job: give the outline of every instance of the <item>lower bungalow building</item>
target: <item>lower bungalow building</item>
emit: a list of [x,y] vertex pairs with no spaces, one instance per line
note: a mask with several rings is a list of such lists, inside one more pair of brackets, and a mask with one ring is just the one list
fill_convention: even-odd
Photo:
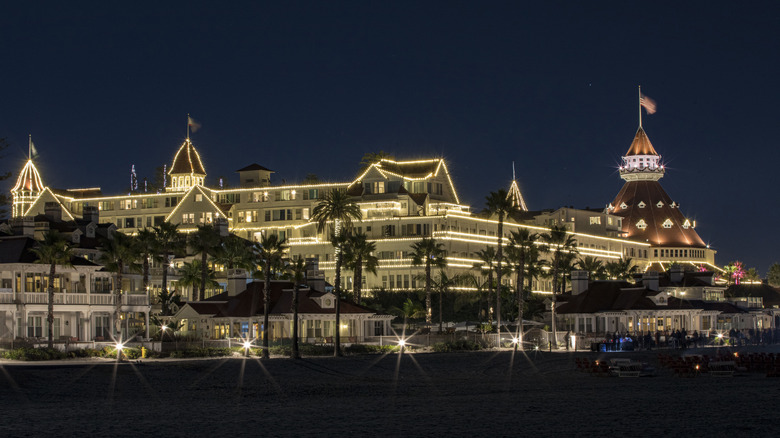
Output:
[[[118,327],[124,339],[140,330],[148,339],[148,331],[143,332],[144,324],[147,328],[151,309],[147,294],[121,294],[120,319],[116,319],[117,297],[113,290],[113,276],[102,267],[82,257],[73,256],[70,266],[57,266],[54,282],[54,318],[53,333],[55,341],[71,342],[94,341],[110,341]],[[0,236],[0,343],[9,344],[15,340],[24,340],[28,342],[39,342],[48,338],[48,287],[49,265],[37,263],[37,258],[30,250],[37,242],[28,236]]]
[[[204,300],[187,302],[172,318],[182,325],[181,334],[204,339],[244,338],[253,339],[261,337],[264,312],[264,281],[247,282],[247,272],[241,269],[233,269],[228,272],[227,291]],[[317,343],[330,343],[335,335],[335,296],[327,287],[325,293],[312,288],[326,283],[322,280],[309,286],[301,285],[299,291],[299,338],[302,342]],[[340,334],[344,342],[365,342],[371,338],[391,334],[390,322],[396,317],[391,315],[381,314],[367,307],[341,299],[341,321]],[[293,282],[272,279],[270,297],[271,305],[269,316],[270,323],[269,334],[271,342],[292,338],[292,306]],[[252,297],[256,294],[258,298],[256,310],[252,311]]]
[[761,309],[750,308],[726,300],[723,287],[712,285],[713,272],[683,272],[678,269],[659,274],[655,271],[648,271],[641,275],[641,279],[635,285],[625,281],[589,281],[586,271],[576,271],[572,272],[572,289],[570,293],[561,295],[556,310],[558,325],[563,331],[567,329],[580,334],[598,336],[617,332],[630,334],[667,333],[677,330],[685,330],[690,335],[696,330],[703,336],[735,330],[764,329],[776,328],[775,318]]

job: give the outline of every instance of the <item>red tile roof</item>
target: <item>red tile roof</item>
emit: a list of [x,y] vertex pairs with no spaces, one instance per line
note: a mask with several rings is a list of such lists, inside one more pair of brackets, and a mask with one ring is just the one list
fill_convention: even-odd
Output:
[[[688,228],[683,228],[686,220],[677,205],[673,206],[673,201],[664,190],[658,181],[627,181],[612,203],[614,209],[609,213],[624,217],[622,231],[626,233],[629,239],[650,242],[653,246],[707,248],[705,244],[690,224]],[[671,221],[671,227],[666,229],[663,225],[667,219]],[[642,219],[647,226],[643,229],[637,226]],[[640,203],[644,203],[644,207],[640,207]],[[662,207],[658,207],[660,201]]]

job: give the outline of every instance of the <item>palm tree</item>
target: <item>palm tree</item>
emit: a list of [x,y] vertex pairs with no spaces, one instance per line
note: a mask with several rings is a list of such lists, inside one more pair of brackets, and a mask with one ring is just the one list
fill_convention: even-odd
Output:
[[49,264],[48,288],[47,286],[48,302],[47,314],[48,328],[48,348],[53,348],[54,299],[54,282],[57,265],[66,266],[71,265],[71,259],[73,255],[72,247],[68,241],[57,232],[53,230],[48,230],[43,236],[43,240],[39,241],[35,247],[29,250],[37,256],[36,263]]
[[516,291],[518,307],[518,328],[517,337],[518,341],[516,345],[522,350],[523,318],[525,277],[527,260],[530,252],[538,252],[535,246],[540,237],[538,233],[531,233],[526,227],[510,233],[510,245],[507,249],[507,256],[510,262],[514,267],[516,275]]
[[399,314],[404,318],[403,323],[402,335],[401,338],[405,340],[405,336],[407,325],[408,318],[409,319],[424,317],[426,313],[422,306],[418,303],[414,301],[410,298],[407,298],[400,309],[398,308],[392,308],[393,313]]
[[596,280],[604,279],[605,271],[604,263],[600,260],[595,257],[591,256],[585,256],[584,258],[580,258],[576,265],[577,268],[588,273],[589,278]]
[[417,266],[424,265],[425,285],[426,300],[425,304],[426,308],[426,324],[430,325],[432,321],[431,284],[431,267],[434,266],[440,268],[446,267],[445,252],[443,248],[443,244],[439,243],[433,238],[423,238],[422,240],[411,245],[412,252],[412,265]]
[[379,152],[371,153],[373,152],[365,153],[360,163],[361,165],[361,171],[369,167],[370,165],[380,161],[383,159],[392,159],[393,157],[392,155],[384,151],[380,150]]
[[165,291],[160,293],[158,297],[159,301],[161,305],[161,316],[172,316],[174,313],[174,305],[176,308],[180,308],[182,304],[180,295],[178,293]]
[[239,237],[233,234],[231,234],[224,238],[214,251],[214,261],[226,267],[227,269],[242,268],[250,270],[254,268],[252,248],[252,242]]
[[[260,241],[255,243],[255,249],[257,256],[263,267],[264,287],[264,314],[262,331],[263,343],[262,358],[269,358],[269,338],[268,333],[269,321],[271,286],[271,267],[283,258],[284,252],[287,248],[284,238],[280,239],[276,234],[271,235],[263,235]],[[252,302],[250,312],[250,318],[253,318],[256,312],[258,301],[258,296],[256,294],[252,296]]]
[[443,333],[443,304],[444,294],[448,292],[450,287],[457,285],[461,281],[461,277],[459,275],[449,276],[442,268],[436,277],[432,280],[432,284],[439,294],[439,333]]
[[145,292],[149,294],[150,286],[150,261],[159,257],[158,241],[155,233],[152,229],[144,228],[138,234],[135,238],[135,242],[139,256],[142,260],[143,278],[143,287]]
[[571,272],[575,266],[575,262],[577,255],[576,251],[562,254],[560,261],[559,273],[560,271],[561,277],[560,294],[565,293],[566,289],[566,279],[571,277]]
[[639,270],[638,266],[634,265],[632,258],[628,257],[629,258],[622,258],[619,260],[606,263],[605,270],[610,279],[621,280],[633,280],[633,275],[640,271]]
[[114,232],[111,238],[104,239],[101,244],[101,254],[98,260],[100,264],[104,265],[107,270],[115,272],[115,282],[114,286],[115,294],[115,303],[114,320],[117,325],[117,336],[120,331],[118,323],[122,305],[122,292],[123,274],[126,267],[132,270],[136,270],[138,266],[136,263],[139,258],[138,248],[132,237],[120,232]]
[[493,298],[493,289],[494,281],[493,283],[494,274],[493,267],[496,260],[496,253],[494,247],[488,247],[475,253],[480,262],[474,264],[474,268],[480,270],[480,274],[485,269],[487,269],[487,277],[488,297],[487,304],[488,302],[487,314],[489,322],[492,326],[492,311],[491,313]]
[[190,235],[189,244],[195,253],[200,253],[201,257],[201,280],[199,287],[198,301],[205,300],[205,288],[207,283],[208,269],[207,259],[209,254],[213,254],[221,239],[219,232],[214,226],[208,224],[198,226],[196,231]]
[[[196,291],[202,286],[203,277],[202,276],[202,266],[200,260],[195,259],[191,262],[184,262],[180,271],[180,278],[178,282],[181,286],[186,287],[192,286],[193,291],[194,296]],[[211,288],[219,286],[219,283],[217,282],[215,273],[212,269],[208,269],[205,286]]]
[[293,292],[291,310],[293,313],[292,338],[291,357],[293,359],[299,359],[300,357],[298,342],[299,342],[299,319],[298,315],[299,295],[300,286],[305,279],[306,265],[303,258],[298,258],[296,261],[289,265],[288,269],[292,275],[293,285]]
[[372,254],[376,249],[376,243],[368,241],[366,234],[356,234],[348,237],[344,250],[344,266],[354,271],[354,289],[357,304],[361,304],[361,296],[363,272],[364,270],[375,275],[377,274],[378,258]]
[[502,266],[503,260],[503,228],[505,217],[517,209],[515,205],[510,199],[505,189],[500,189],[496,192],[491,192],[486,198],[486,212],[491,215],[498,215],[497,242],[496,260],[497,266],[497,306],[496,310],[497,318],[497,328],[498,338],[500,341],[501,311]]
[[162,289],[161,294],[168,294],[168,272],[170,261],[169,257],[173,255],[177,254],[183,250],[184,242],[183,236],[178,231],[178,224],[173,224],[169,222],[162,222],[159,226],[152,228],[157,240],[158,255],[162,257],[163,268],[162,271]]
[[576,252],[576,239],[568,233],[565,227],[553,225],[548,233],[542,234],[542,239],[545,243],[544,250],[553,253],[552,262],[552,283],[553,288],[551,310],[552,322],[551,320],[553,345],[557,350],[557,338],[555,308],[556,302],[556,296],[558,289],[558,275],[563,255],[570,252]]
[[362,213],[359,206],[355,203],[343,189],[334,189],[327,193],[323,199],[312,211],[312,219],[317,222],[317,229],[321,234],[332,220],[333,224],[333,233],[334,237],[331,241],[336,250],[336,260],[334,286],[335,302],[335,323],[336,327],[334,349],[334,356],[342,356],[340,345],[340,328],[341,270],[343,263],[343,250],[344,238],[351,230],[353,220],[362,220]]

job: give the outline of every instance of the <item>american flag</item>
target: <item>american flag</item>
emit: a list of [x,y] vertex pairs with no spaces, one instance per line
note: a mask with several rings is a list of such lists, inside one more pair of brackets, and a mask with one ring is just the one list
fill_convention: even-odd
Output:
[[655,101],[648,97],[644,95],[640,95],[640,105],[645,108],[648,114],[654,114],[656,111],[656,105]]
[[197,122],[188,115],[188,125],[192,131],[192,132],[196,132],[201,126],[200,123]]

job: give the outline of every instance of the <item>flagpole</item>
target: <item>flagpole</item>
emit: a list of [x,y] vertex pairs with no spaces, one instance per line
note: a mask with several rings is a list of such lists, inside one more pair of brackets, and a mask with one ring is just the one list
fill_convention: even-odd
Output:
[[639,102],[638,108],[639,110],[639,126],[641,129],[642,125],[642,113],[641,109],[642,107],[641,103],[642,99],[641,89],[641,85],[638,86]]
[[190,118],[190,114],[188,112],[187,119],[187,135],[186,137],[188,141],[189,139],[189,135],[190,127],[189,122]]
[[28,160],[31,160],[31,151],[32,147],[31,134],[29,134],[28,145]]

